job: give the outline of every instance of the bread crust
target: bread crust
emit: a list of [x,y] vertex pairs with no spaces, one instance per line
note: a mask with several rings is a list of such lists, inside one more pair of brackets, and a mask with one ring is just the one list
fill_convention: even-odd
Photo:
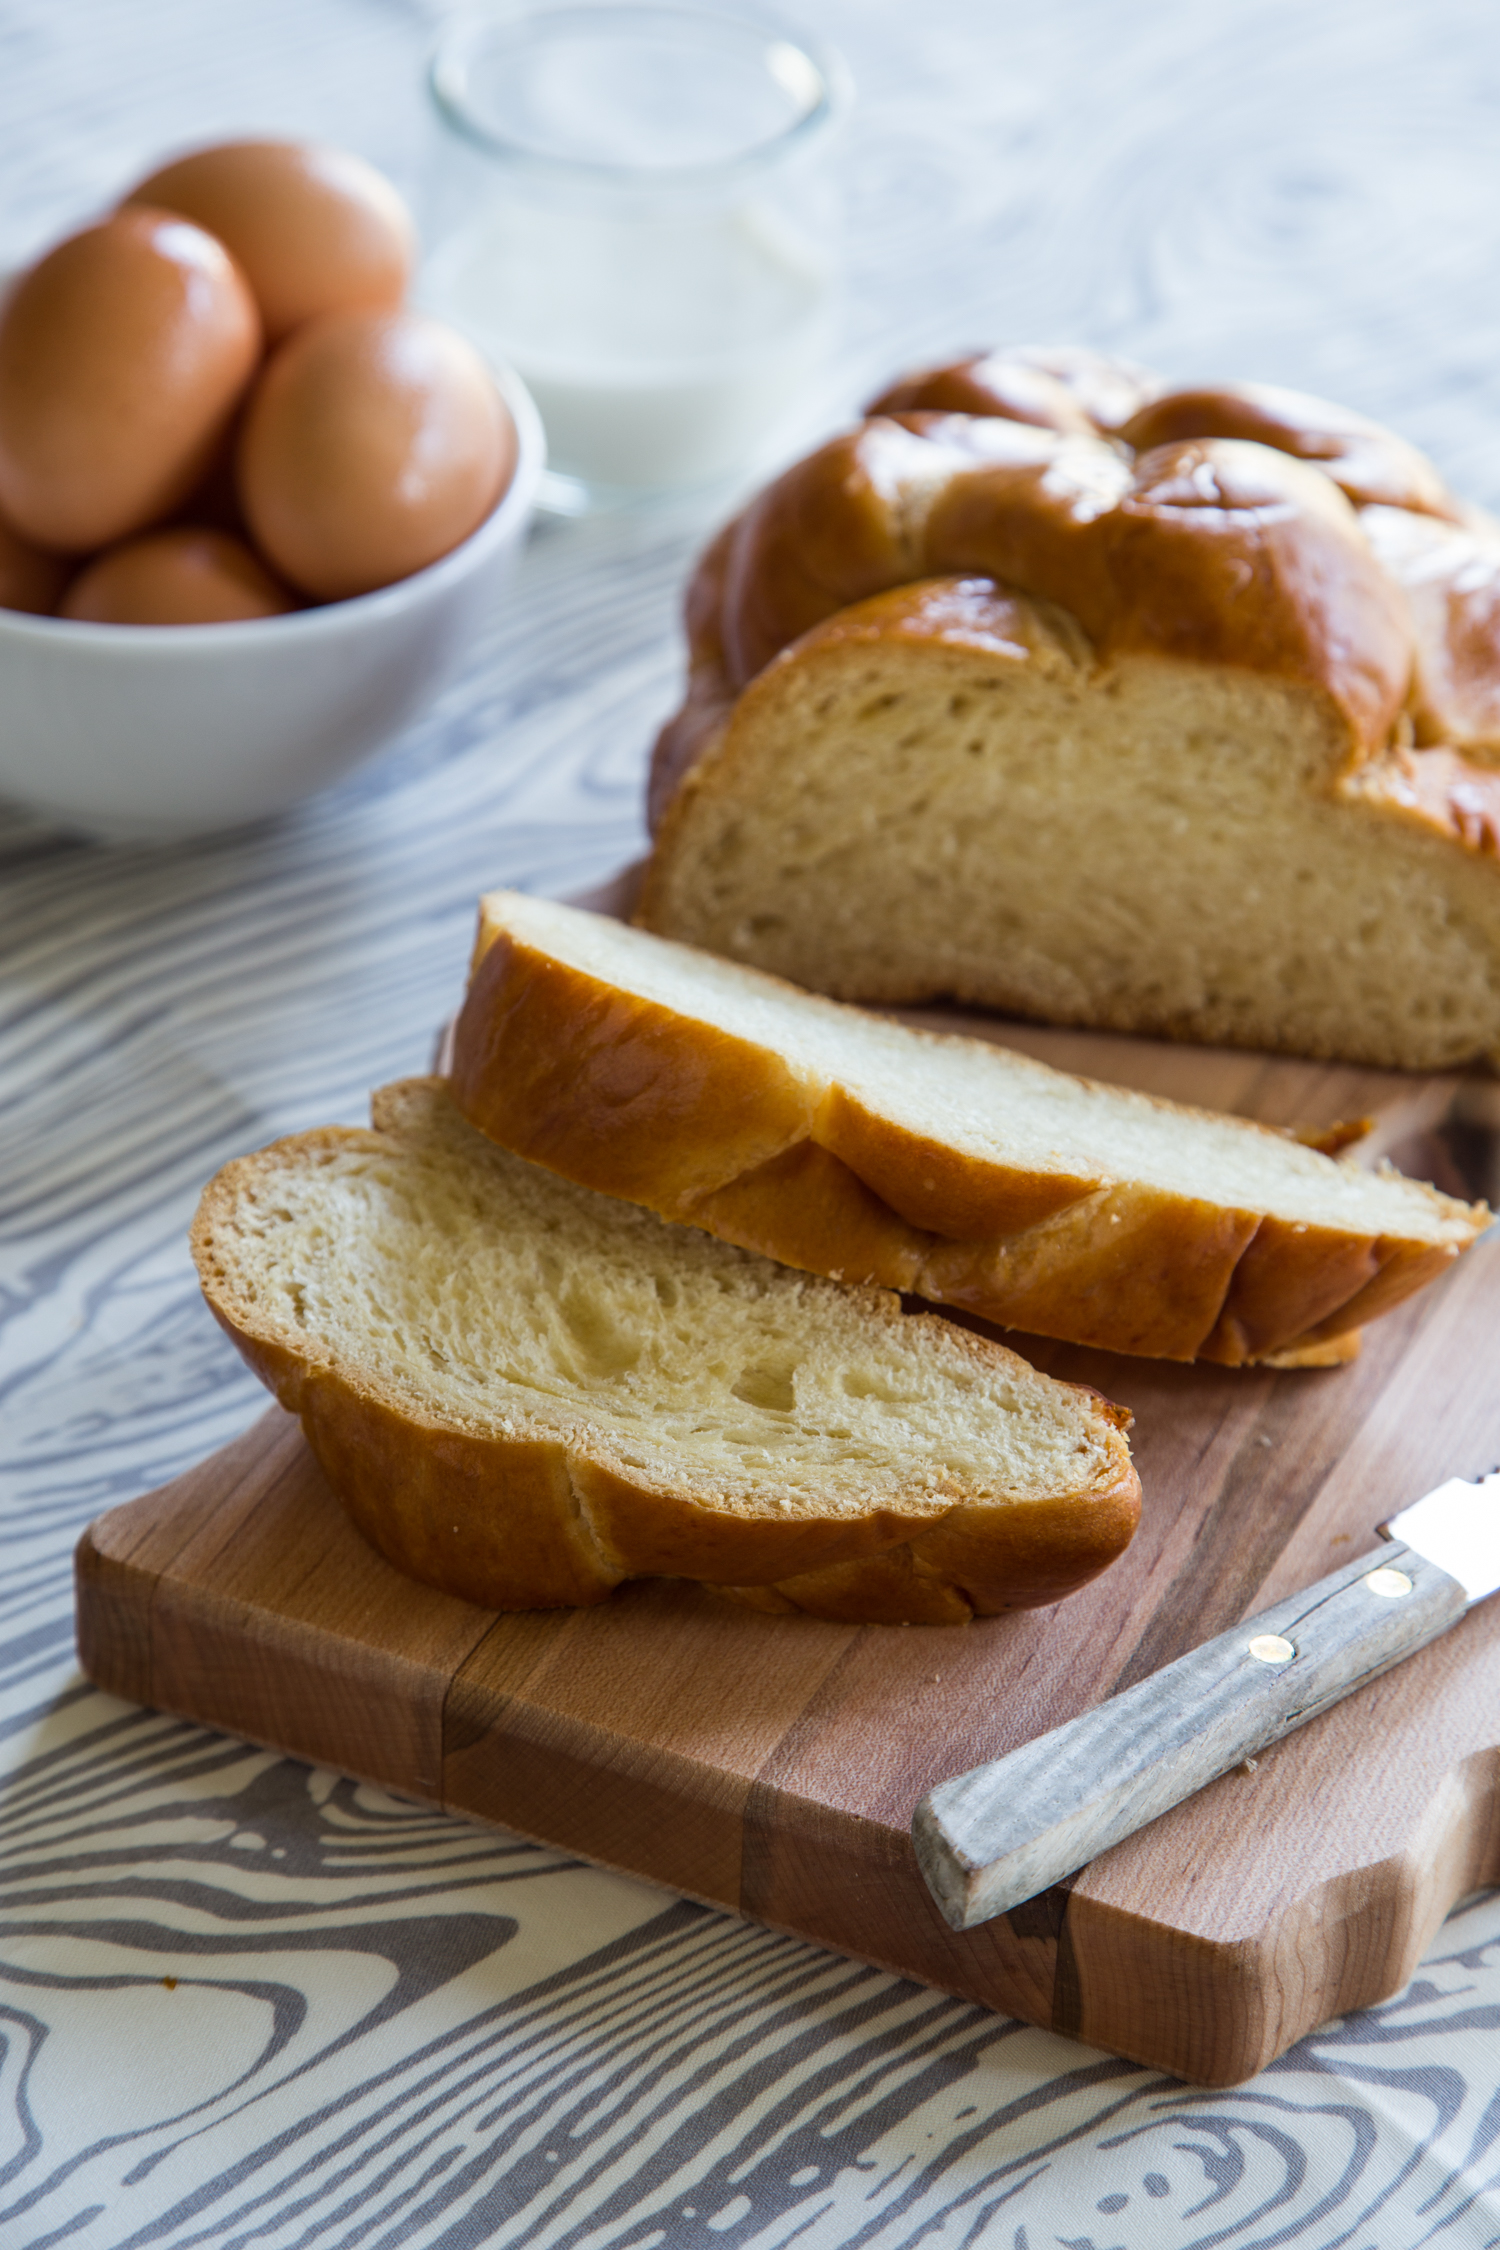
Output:
[[1268,446],[1322,469],[1355,506],[1387,505],[1457,522],[1461,509],[1429,460],[1410,442],[1354,410],[1281,386],[1241,382],[1190,386],[1162,391],[1142,405],[1117,431],[1122,442],[1138,452],[1201,437],[1239,438]]
[[[488,1609],[597,1605],[629,1577],[678,1576],[744,1590],[758,1605],[866,1622],[949,1622],[1057,1601],[1105,1568],[1128,1544],[1139,1516],[1140,1490],[1125,1438],[1131,1416],[1086,1386],[1072,1385],[1095,1438],[1093,1459],[1076,1484],[1033,1500],[975,1502],[956,1480],[846,1517],[774,1504],[731,1507],[687,1478],[673,1482],[622,1460],[605,1431],[581,1412],[563,1426],[518,1413],[504,1430],[464,1427],[303,1332],[280,1328],[240,1279],[233,1250],[234,1218],[285,1165],[316,1167],[357,1149],[380,1154],[391,1142],[383,1133],[326,1127],[229,1164],[207,1187],[192,1228],[192,1248],[209,1307],[258,1376],[301,1424],[323,1474],[361,1532],[397,1570]],[[895,1299],[870,1291],[864,1308],[871,1321],[898,1323],[904,1340],[985,1374],[1023,1366],[1005,1347],[929,1315],[904,1315]],[[385,1114],[394,1121],[409,1087],[387,1090]]]
[[865,408],[866,415],[932,410],[1003,416],[1062,429],[1076,429],[1080,415],[1085,426],[1112,436],[1165,387],[1163,380],[1137,363],[1085,347],[1077,345],[996,349],[918,371],[883,392]]
[[1128,651],[1245,668],[1323,691],[1344,719],[1349,773],[1396,746],[1408,717],[1418,746],[1454,748],[1475,766],[1500,766],[1500,526],[1456,501],[1430,461],[1404,439],[1354,411],[1296,391],[1241,382],[1171,388],[1142,368],[1078,349],[1031,347],[973,355],[902,379],[871,403],[865,422],[791,467],[720,533],[695,572],[688,595],[689,684],[683,707],[663,728],[653,760],[648,809],[654,834],[695,765],[716,748],[735,700],[778,654],[842,608],[923,578],[983,572],[1003,589],[1056,604],[1076,618],[1104,662]]
[[1347,717],[1353,758],[1384,742],[1407,693],[1413,662],[1412,620],[1400,588],[1374,556],[1353,508],[1330,477],[1278,449],[1233,438],[1205,438],[1160,446],[1131,461],[1102,438],[1062,434],[1007,419],[924,414],[876,417],[796,464],[755,499],[713,550],[693,591],[695,695],[704,700],[716,668],[738,693],[782,650],[846,606],[923,578],[981,572],[1009,590],[1057,604],[1075,617],[1103,656],[1134,649],[1233,665],[1324,688]]
[[1421,749],[1398,745],[1347,779],[1343,789],[1350,802],[1413,827],[1478,859],[1500,859],[1500,772],[1476,765],[1463,755],[1443,746]]
[[[1237,1364],[1314,1349],[1389,1307],[1439,1273],[1477,1233],[1487,1215],[1429,1191],[1446,1239],[1405,1240],[1348,1228],[1297,1225],[1133,1181],[987,1161],[905,1127],[832,1077],[793,1071],[778,1052],[614,985],[523,934],[525,903],[501,892],[483,900],[476,966],[455,1028],[449,1082],[458,1109],[494,1140],[587,1186],[626,1197],[796,1267],[923,1296],[1009,1327],[1130,1354]],[[911,1030],[914,1071],[926,1046],[990,1048],[983,1043]],[[803,1008],[838,1010],[837,1004],[798,992]]]
[[1500,527],[1482,520],[1462,525],[1405,507],[1370,505],[1361,512],[1361,526],[1383,566],[1402,587],[1411,608],[1417,651],[1410,712],[1416,744],[1449,746],[1471,762],[1494,769],[1500,761]]

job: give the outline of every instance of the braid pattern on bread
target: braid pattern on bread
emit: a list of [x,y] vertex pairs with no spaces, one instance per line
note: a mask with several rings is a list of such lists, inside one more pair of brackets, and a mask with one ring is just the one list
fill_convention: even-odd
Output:
[[1092,353],[1023,349],[968,358],[903,380],[874,401],[865,421],[787,470],[720,534],[700,562],[686,603],[691,666],[686,702],[658,737],[648,803],[653,829],[741,691],[780,652],[851,603],[931,577],[984,574],[1007,590],[1056,604],[1078,620],[1102,667],[1123,653],[1155,653],[1238,667],[1321,690],[1344,720],[1350,773],[1401,742],[1456,751],[1474,767],[1500,767],[1500,527],[1454,500],[1430,462],[1404,439],[1346,408],[1270,385],[1231,384],[1170,390],[1145,371]]

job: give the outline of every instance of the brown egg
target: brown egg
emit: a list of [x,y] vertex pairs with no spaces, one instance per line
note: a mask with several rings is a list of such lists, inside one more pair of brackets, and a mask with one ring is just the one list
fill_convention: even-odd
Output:
[[179,506],[174,509],[166,522],[196,528],[208,527],[229,533],[243,541],[248,535],[240,505],[236,477],[236,458],[241,417],[236,413],[201,477]]
[[68,576],[68,565],[59,557],[30,545],[0,519],[0,608],[37,614],[50,614],[55,608]]
[[21,278],[0,310],[0,506],[20,532],[45,547],[80,552],[112,542],[170,511],[200,477],[257,362],[262,331],[250,290],[222,244],[177,216],[141,208],[119,214],[66,240]]
[[250,398],[239,447],[239,487],[245,515],[259,547],[292,584],[320,598],[346,598],[392,583],[437,560],[480,526],[511,479],[516,457],[515,429],[484,363],[463,338],[436,321],[410,313],[332,315],[302,328],[270,359]]
[[281,615],[295,607],[293,599],[243,542],[213,528],[178,527],[128,540],[94,559],[74,581],[60,607],[60,615],[82,621],[132,625],[195,625]]
[[223,241],[244,270],[256,297],[269,341],[274,343],[305,320],[336,310],[394,309],[403,298],[417,246],[413,224],[402,198],[382,175],[357,156],[317,145],[261,140],[224,144],[188,155],[149,175],[125,200],[126,205],[146,204],[178,211]]

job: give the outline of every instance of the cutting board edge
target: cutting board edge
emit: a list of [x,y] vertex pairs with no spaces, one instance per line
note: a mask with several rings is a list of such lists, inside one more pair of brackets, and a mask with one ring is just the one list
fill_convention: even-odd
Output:
[[[1427,1914],[1409,1918],[1408,1938],[1395,1965],[1361,1968],[1354,1958],[1334,2007],[1271,2011],[1251,2003],[1232,2055],[1215,2064],[1183,2045],[1178,2028],[1197,2014],[1181,1989],[1184,1955],[1202,1969],[1195,1979],[1213,1999],[1203,2014],[1222,2030],[1226,1982],[1257,1998],[1267,1989],[1267,1965],[1298,1959],[1310,1931],[1325,1935],[1329,1896],[1375,1878],[1400,1891],[1407,1853],[1332,1878],[1300,1898],[1295,1919],[1253,1936],[1222,1940],[1180,1930],[1104,1902],[1069,1902],[1067,1920],[1085,1903],[1093,1929],[1069,1929],[1070,1975],[1056,1979],[1051,2006],[1027,2006],[1023,1994],[1008,1995],[1004,2013],[1185,2083],[1221,2090],[1243,2084],[1320,2024],[1391,1998],[1405,1986],[1454,1903],[1478,1887],[1465,1866],[1455,1866],[1446,1882],[1430,1884]],[[499,1822],[447,1796],[346,1759],[330,1761],[355,1781],[542,1846],[804,1943],[815,1943],[876,1969],[971,2005],[998,2007],[981,1979],[926,1973],[875,1948],[858,1948],[778,1917],[744,1910],[726,1898],[663,1879],[626,1861],[579,1849],[520,1821]],[[1101,2019],[1089,2008],[1090,1958],[1100,1933],[1115,1953],[1126,1933],[1142,1985],[1171,1993],[1170,2024],[1161,2039],[1142,2038],[1128,2020]],[[150,1706],[191,1724],[207,1725],[309,1766],[331,1763],[298,1740],[229,1722],[210,1711],[157,1700]],[[80,1636],[80,1658],[95,1686],[133,1701],[145,1700],[107,1666],[85,1659]],[[1142,1934],[1155,1941],[1157,1960],[1140,1959]],[[1072,2005],[1056,1985],[1072,1986]],[[1494,1755],[1476,1751],[1465,1765]],[[1130,2006],[1138,2010],[1140,1983]]]
[[[353,1756],[287,1725],[258,1725],[232,1689],[174,1693],[157,1665],[159,1635],[169,1626],[194,1647],[229,1635],[240,1648],[252,1614],[256,1639],[323,1678],[355,1679],[382,1658],[353,1635],[332,1636],[278,1612],[173,1581],[171,1564],[144,1569],[129,1551],[161,1493],[110,1510],[84,1531],[77,1548],[79,1656],[85,1673],[105,1690],[308,1762],[332,1765],[361,1781],[568,1853],[977,2005],[990,2007],[1191,2083],[1222,2087],[1243,2083],[1321,2022],[1391,1997],[1407,1983],[1447,1912],[1461,1896],[1500,1877],[1500,1811],[1493,1779],[1500,1746],[1481,1746],[1435,1774],[1422,1820],[1442,1827],[1424,1871],[1413,1837],[1401,1851],[1332,1875],[1301,1895],[1276,1923],[1226,1939],[1188,1930],[1112,1901],[1067,1891],[1050,1942],[1028,1931],[1032,1975],[974,1945],[975,1964],[919,1960],[830,1931],[816,1904],[851,1873],[886,1888],[896,1918],[929,1906],[912,1856],[891,1848],[897,1833],[887,1823],[757,1779],[750,1789],[795,1871],[777,1912],[769,1879],[754,1902],[662,1875],[661,1871],[473,1804],[448,1787],[442,1710],[456,1672],[429,1667],[436,1732],[429,1753],[405,1764]],[[1385,1945],[1344,1943],[1333,1982],[1301,1974],[1306,1960],[1326,1958],[1328,1931],[1387,1933]],[[521,1696],[509,1702],[544,1738],[607,1732],[557,1715]],[[699,1763],[669,1754],[663,1760],[688,1817],[699,1810],[692,1785]],[[1240,1994],[1235,2037],[1224,2045],[1226,1988]],[[1194,2024],[1212,2026],[1216,2053],[1185,2033]],[[1152,2031],[1139,2034],[1143,1993]],[[162,1490],[180,1504],[181,1480]],[[1008,1941],[1013,1917],[994,1934]]]
[[[1257,1929],[1222,1938],[1160,1922],[1132,1908],[1070,1891],[1067,1916],[1079,1987],[1076,2009],[1054,2024],[1089,2044],[1206,2087],[1240,2086],[1321,2026],[1392,2000],[1411,1982],[1448,1915],[1463,1897],[1500,1884],[1499,1747],[1480,1745],[1434,1774],[1422,1816],[1399,1849],[1333,1872],[1300,1893],[1280,1916]],[[1166,2030],[1145,2039],[1122,2012],[1120,1995],[1129,1990],[1131,2015],[1138,2015],[1144,1992],[1155,2010],[1222,2035],[1227,2015],[1225,1991],[1238,1986],[1241,2030],[1232,2052],[1215,2065],[1201,2053],[1201,2043]],[[1159,1961],[1174,1973],[1164,1989],[1152,1973]]]
[[[249,1726],[214,1706],[213,1694],[174,1698],[154,1693],[152,1657],[158,1608],[169,1573],[152,1571],[108,1550],[108,1527],[129,1534],[138,1527],[155,1492],[107,1511],[85,1529],[75,1551],[78,1656],[82,1668],[95,1687],[188,1723],[207,1726],[307,1765],[331,1764],[357,1782],[384,1789],[403,1800],[440,1810],[569,1856],[801,1942],[820,1943],[844,1957],[971,2004],[994,2007],[992,1999],[965,1987],[963,1979],[920,1976],[909,1963],[819,1937],[784,1920],[748,1911],[729,1898],[679,1882],[668,1883],[641,1866],[597,1852],[586,1852],[522,1820],[502,1821],[477,1810],[449,1792],[346,1757],[330,1761],[293,1730]],[[195,1587],[187,1604],[199,1625],[217,1609],[222,1617],[243,1604],[201,1602]],[[1053,2028],[1048,2007],[1021,2012],[1022,1993],[1007,2011],[1043,2029]],[[882,1824],[849,1814],[836,1817],[838,1826],[889,1834]],[[807,1825],[825,1825],[827,1808],[807,1805]],[[111,1661],[111,1651],[125,1647],[134,1661]],[[119,1634],[120,1624],[144,1625],[144,1633]],[[168,1581],[165,1592],[169,1612],[176,1591]]]

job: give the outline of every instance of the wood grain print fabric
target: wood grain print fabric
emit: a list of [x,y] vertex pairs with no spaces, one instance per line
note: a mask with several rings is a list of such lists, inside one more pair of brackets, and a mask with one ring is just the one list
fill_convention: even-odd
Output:
[[[1500,2242],[1500,1906],[1483,1896],[1453,1915],[1398,1998],[1322,2028],[1243,2089],[1211,2095],[716,1912],[91,1690],[72,1657],[71,1549],[94,1515],[176,1476],[249,1425],[264,1405],[192,1288],[183,1236],[200,1183],[230,1155],[311,1123],[361,1119],[368,1087],[421,1067],[458,991],[480,888],[575,892],[635,855],[648,742],[678,689],[677,590],[720,502],[538,532],[514,596],[459,686],[381,763],[276,827],[174,849],[88,847],[9,810],[0,817],[0,1604],[0,2250],[527,2244],[639,2250],[702,2244],[1116,2250],[1281,2243],[1366,2250]],[[1499,506],[1500,33],[1476,0],[1109,6],[802,0],[801,12],[848,54],[860,97],[841,150],[849,279],[839,354],[787,444],[823,435],[902,367],[994,340],[1074,339],[1132,353],[1180,379],[1245,374],[1321,390],[1395,422],[1465,494]],[[421,192],[421,61],[441,11],[405,0],[13,0],[0,20],[0,265],[19,262],[177,144],[247,130],[316,135],[356,147]]]

